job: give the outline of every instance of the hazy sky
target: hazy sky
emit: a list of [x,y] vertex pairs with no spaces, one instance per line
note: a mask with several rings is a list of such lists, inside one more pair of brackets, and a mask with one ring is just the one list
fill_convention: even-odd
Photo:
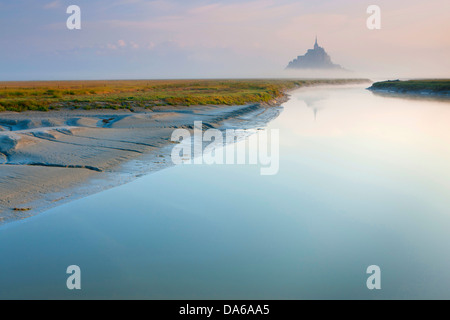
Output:
[[[312,47],[316,33],[320,43],[332,57],[332,61],[356,72],[352,75],[376,78],[427,77],[450,77],[450,0],[392,0],[388,1],[334,0],[226,0],[38,0],[0,0],[0,80],[77,79],[236,77],[254,77],[297,76],[283,71],[288,62]],[[381,30],[369,30],[366,26],[367,8],[371,3],[381,7]],[[67,7],[72,4],[81,7],[82,30],[67,30]]]

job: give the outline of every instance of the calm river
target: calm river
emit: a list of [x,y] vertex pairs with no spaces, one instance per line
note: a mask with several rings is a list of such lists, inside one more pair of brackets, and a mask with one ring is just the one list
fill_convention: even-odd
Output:
[[[331,299],[450,298],[450,102],[377,96],[360,86],[306,88],[295,91],[279,116],[266,129],[280,129],[280,161],[278,174],[263,176],[258,165],[180,165],[144,176],[127,184],[53,208],[37,216],[0,227],[0,298],[62,298],[227,299]],[[68,290],[66,269],[70,264],[81,267],[81,290]],[[381,290],[368,290],[366,268],[375,264],[381,268]]]

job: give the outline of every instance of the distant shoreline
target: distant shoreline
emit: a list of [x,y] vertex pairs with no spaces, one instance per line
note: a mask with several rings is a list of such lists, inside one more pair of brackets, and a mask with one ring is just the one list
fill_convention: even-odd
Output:
[[450,99],[450,80],[446,79],[440,80],[406,80],[408,81],[393,80],[378,82],[373,83],[371,87],[367,88],[367,89],[376,93],[391,95],[402,95],[422,97],[437,98]]

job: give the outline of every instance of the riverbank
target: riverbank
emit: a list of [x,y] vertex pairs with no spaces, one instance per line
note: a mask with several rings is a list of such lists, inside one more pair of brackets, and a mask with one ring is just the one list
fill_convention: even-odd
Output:
[[367,89],[377,93],[392,94],[396,95],[398,94],[402,95],[417,96],[427,97],[446,98],[450,99],[450,80],[410,80],[406,81],[394,80],[378,82],[374,83]]
[[143,111],[136,114],[126,110],[117,111],[109,110],[56,111],[48,113],[27,112],[21,113],[5,113],[1,115],[0,122],[5,131],[0,132],[0,222],[21,219],[35,214],[45,208],[72,197],[73,190],[66,192],[65,190],[83,187],[85,182],[90,179],[107,179],[110,183],[101,183],[89,188],[84,187],[82,193],[87,194],[100,191],[109,185],[119,184],[124,181],[112,181],[117,173],[124,179],[122,164],[142,159],[140,166],[145,165],[145,169],[128,167],[128,179],[144,173],[159,170],[170,165],[171,135],[175,129],[184,128],[189,130],[193,128],[194,121],[201,121],[208,126],[220,129],[235,126],[241,128],[261,127],[278,115],[279,109],[271,105],[251,104],[252,105],[219,107],[213,106],[201,106],[189,108],[173,108],[162,111]]
[[[48,112],[32,111],[0,113],[0,223],[23,219],[32,216],[49,208],[129,181],[144,174],[171,166],[170,153],[173,143],[170,139],[172,132],[179,128],[191,130],[195,121],[201,121],[209,127],[220,129],[234,128],[247,129],[264,127],[267,123],[278,116],[281,110],[280,105],[289,99],[286,89],[282,94],[266,102],[253,103],[235,106],[219,105],[176,106],[164,105],[148,108],[142,107],[124,108],[116,110],[109,108],[90,109],[86,108],[62,108]],[[319,83],[330,84],[324,80]]]

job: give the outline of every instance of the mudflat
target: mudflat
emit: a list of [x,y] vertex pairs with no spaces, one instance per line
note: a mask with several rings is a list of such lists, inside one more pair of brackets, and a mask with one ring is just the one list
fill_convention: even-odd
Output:
[[[20,113],[6,112],[0,114],[0,222],[6,222],[31,216],[60,202],[102,190],[121,181],[99,184],[100,180],[124,171],[123,164],[135,159],[145,159],[147,172],[160,169],[171,165],[170,154],[171,146],[175,143],[171,139],[172,132],[177,128],[194,129],[194,121],[202,121],[206,126],[221,129],[233,127],[240,128],[250,128],[261,127],[279,114],[281,101],[273,101],[272,104],[253,104],[238,106],[203,106],[154,108],[151,112],[147,109],[131,111],[127,109],[119,110],[62,110],[47,112],[28,111]],[[137,176],[143,173],[136,171],[131,174]],[[88,179],[94,181],[86,185]]]
[[273,79],[231,80],[132,80],[0,82],[0,157],[0,223],[25,218],[58,204],[124,183],[140,175],[172,165],[170,152],[174,142],[170,140],[173,130],[181,128],[193,130],[194,121],[202,121],[207,128],[225,129],[229,128],[244,129],[263,127],[280,113],[280,104],[288,99],[286,92],[300,87],[320,85],[338,85],[366,83],[367,79],[319,79],[315,80]]

